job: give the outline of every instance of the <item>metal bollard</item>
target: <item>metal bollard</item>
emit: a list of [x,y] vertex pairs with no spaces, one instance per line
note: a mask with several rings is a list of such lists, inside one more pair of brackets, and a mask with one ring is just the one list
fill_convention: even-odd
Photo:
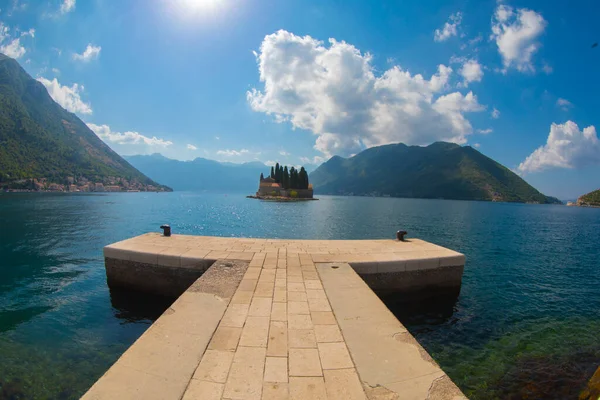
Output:
[[160,226],[160,229],[163,229],[163,236],[168,237],[172,236],[171,235],[171,227],[168,225],[164,225]]
[[401,230],[397,231],[396,236],[398,241],[404,241],[404,237],[407,233],[407,231],[399,231]]

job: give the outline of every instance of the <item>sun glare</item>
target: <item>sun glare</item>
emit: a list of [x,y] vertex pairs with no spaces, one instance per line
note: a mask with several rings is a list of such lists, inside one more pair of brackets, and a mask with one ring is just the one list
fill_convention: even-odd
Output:
[[211,9],[217,6],[222,0],[180,0],[182,6],[188,9],[188,10],[197,11],[208,9]]

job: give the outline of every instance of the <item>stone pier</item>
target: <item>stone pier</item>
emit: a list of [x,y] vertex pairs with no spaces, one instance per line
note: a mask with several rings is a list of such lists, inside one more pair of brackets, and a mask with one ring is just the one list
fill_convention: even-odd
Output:
[[373,292],[396,293],[410,302],[440,294],[458,294],[465,258],[459,253],[416,239],[403,242],[388,240],[332,241],[249,239],[148,234],[105,247],[107,277],[109,285],[180,297],[171,306],[84,395],[84,399],[432,399],[465,399],[461,392]]

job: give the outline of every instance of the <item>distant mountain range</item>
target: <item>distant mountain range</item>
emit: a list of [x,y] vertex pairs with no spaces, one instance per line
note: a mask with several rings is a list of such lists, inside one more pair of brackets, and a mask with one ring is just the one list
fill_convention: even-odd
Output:
[[191,161],[182,161],[170,159],[157,153],[150,155],[143,155],[125,156],[125,159],[135,167],[150,177],[171,187],[175,190],[190,191],[204,190],[211,191],[232,191],[249,194],[256,192],[259,182],[260,174],[269,175],[271,168],[259,162],[250,162],[241,164],[227,163],[201,158],[197,158]]
[[41,189],[52,187],[56,190],[73,185],[89,186],[95,183],[129,189],[147,190],[166,189],[142,174],[117,154],[91,131],[77,116],[65,110],[52,99],[43,85],[34,79],[12,58],[0,53],[0,187],[10,188]]
[[463,147],[452,143],[438,142],[425,147],[394,144],[370,148],[350,158],[335,156],[320,166],[309,176],[317,194],[360,195],[367,195],[418,198],[426,198],[541,203],[561,203],[558,199],[544,195],[538,191],[509,169],[468,146]]

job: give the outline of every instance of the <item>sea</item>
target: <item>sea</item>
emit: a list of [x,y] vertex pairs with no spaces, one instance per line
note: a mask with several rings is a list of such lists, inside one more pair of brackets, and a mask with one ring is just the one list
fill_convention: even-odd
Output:
[[107,287],[102,251],[104,245],[148,232],[159,232],[161,224],[170,224],[174,233],[233,237],[319,239],[367,239],[394,238],[396,230],[407,230],[409,237],[420,238],[466,254],[466,261],[461,294],[455,303],[440,305],[390,305],[388,306],[469,398],[477,399],[575,399],[600,363],[600,209],[559,206],[440,200],[321,196],[318,202],[274,203],[245,198],[244,193],[115,193],[98,194],[0,193],[0,399],[72,399],[80,397],[171,303],[172,299],[112,291]]

